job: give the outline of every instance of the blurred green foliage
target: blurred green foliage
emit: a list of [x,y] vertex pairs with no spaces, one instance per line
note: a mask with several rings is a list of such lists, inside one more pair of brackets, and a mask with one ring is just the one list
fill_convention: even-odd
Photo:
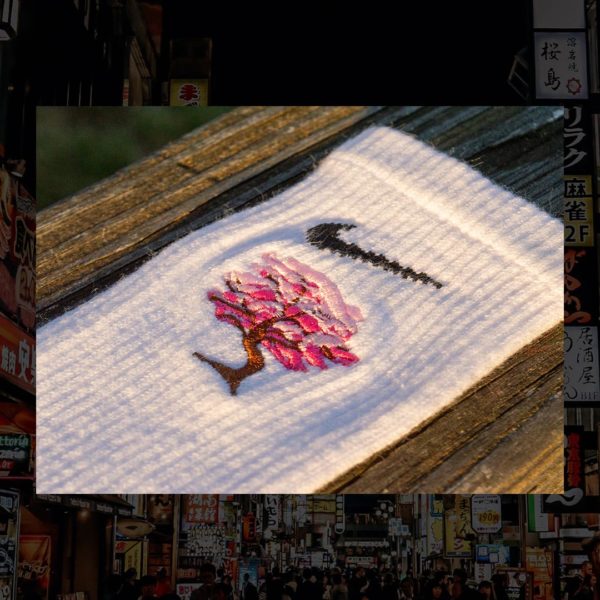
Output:
[[72,194],[152,152],[171,141],[231,109],[227,107],[207,107],[201,108],[179,107],[97,107],[87,108],[55,107],[39,107],[37,114],[37,207],[41,209],[56,201]]

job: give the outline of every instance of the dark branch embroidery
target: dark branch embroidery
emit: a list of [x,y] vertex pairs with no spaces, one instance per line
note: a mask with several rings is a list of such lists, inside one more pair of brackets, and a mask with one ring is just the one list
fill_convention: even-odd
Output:
[[353,224],[323,223],[309,229],[306,235],[307,241],[320,249],[327,250],[357,260],[370,263],[375,266],[399,275],[403,278],[421,282],[425,284],[430,284],[439,289],[444,285],[423,272],[418,273],[411,268],[402,266],[398,262],[390,260],[381,254],[365,250],[356,244],[346,242],[339,238],[339,230],[348,230],[357,227]]

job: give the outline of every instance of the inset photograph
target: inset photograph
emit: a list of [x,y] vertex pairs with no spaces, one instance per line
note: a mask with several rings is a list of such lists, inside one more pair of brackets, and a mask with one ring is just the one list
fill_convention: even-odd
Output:
[[[207,109],[38,109],[38,198],[45,207],[38,215],[37,490],[42,493],[183,493],[218,489],[239,492],[563,492],[562,364],[563,338],[562,108],[546,107],[239,107],[227,110]],[[199,118],[198,127],[157,150],[141,149],[142,158],[116,171],[101,172],[101,166],[183,113]],[[65,189],[76,177],[83,189]]]

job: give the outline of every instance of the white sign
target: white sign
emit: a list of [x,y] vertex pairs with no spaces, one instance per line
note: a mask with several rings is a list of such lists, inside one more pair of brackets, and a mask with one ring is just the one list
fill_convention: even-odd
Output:
[[585,32],[541,32],[535,31],[534,36],[536,95],[537,99],[560,99],[575,100],[588,98],[586,38]]
[[597,326],[569,326],[564,328],[564,394],[565,402],[596,401],[600,400],[600,379],[598,361],[598,337]]
[[474,495],[471,500],[472,524],[472,528],[478,533],[496,533],[502,528],[501,509],[501,499],[499,495]]
[[585,20],[585,13],[584,0],[533,0],[533,15],[534,29],[585,29],[586,25]]
[[474,577],[476,582],[478,583],[482,581],[490,581],[492,577],[492,564],[488,563],[475,563]]
[[346,556],[346,565],[349,566],[353,565],[358,566],[366,567],[367,568],[376,566],[376,558],[368,556]]
[[277,530],[279,527],[279,496],[275,495],[266,495],[265,498],[266,523],[265,529],[272,530]]
[[345,531],[345,513],[344,502],[345,502],[343,493],[336,495],[336,513],[335,531],[338,535]]

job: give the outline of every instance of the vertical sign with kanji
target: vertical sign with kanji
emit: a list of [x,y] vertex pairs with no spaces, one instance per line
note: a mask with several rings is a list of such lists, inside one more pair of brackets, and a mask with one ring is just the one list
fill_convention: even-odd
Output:
[[565,354],[564,363],[564,399],[565,405],[574,404],[600,403],[600,388],[598,342],[598,328],[590,326],[576,327],[565,326],[564,331],[565,340],[564,345]]
[[280,517],[280,507],[279,496],[275,495],[265,495],[265,501],[264,505],[265,517],[264,532],[268,531],[272,534],[279,529]]
[[586,107],[578,106],[565,107],[564,120],[564,202],[565,246],[573,247],[594,245],[593,167],[593,141],[591,117]]
[[584,455],[582,441],[584,428],[581,426],[564,426],[564,444],[565,462],[564,467],[565,471],[564,476],[565,495],[576,495],[582,497],[585,495],[585,486]]
[[594,223],[594,173],[592,119],[587,106],[566,106],[564,116],[564,211],[565,233],[564,288],[564,322],[565,326],[564,403],[574,405],[579,404],[600,403],[600,386],[598,360],[598,270]]
[[537,99],[562,100],[579,100],[588,98],[587,63],[586,31],[535,31],[534,36],[535,70],[535,90]]
[[345,529],[345,518],[344,495],[342,494],[336,494],[336,510],[335,527],[335,531],[338,535],[344,533]]
[[588,57],[585,9],[584,0],[532,0],[533,28],[533,56],[535,88],[535,98],[547,100],[569,100],[576,101],[588,98]]
[[193,494],[184,496],[182,520],[183,529],[198,523],[205,524],[213,524],[219,522],[219,495],[197,494]]
[[445,509],[444,514],[445,531],[444,540],[444,555],[448,558],[471,558],[473,552],[472,537],[473,531],[471,525],[471,497],[464,495],[456,495],[454,498],[454,508],[449,509]]

